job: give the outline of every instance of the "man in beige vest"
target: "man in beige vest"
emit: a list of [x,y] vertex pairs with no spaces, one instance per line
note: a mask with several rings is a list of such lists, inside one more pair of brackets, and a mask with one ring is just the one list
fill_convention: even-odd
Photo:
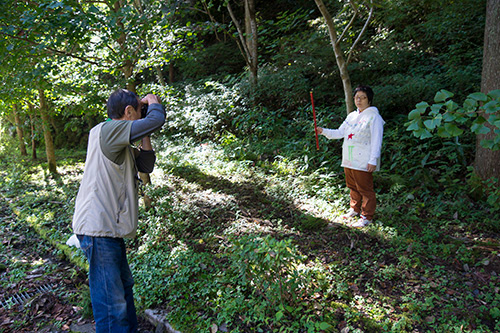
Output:
[[[82,180],[76,200],[72,227],[89,262],[89,281],[94,318],[97,332],[137,332],[137,320],[132,288],[134,283],[126,256],[124,238],[133,238],[136,233],[138,218],[138,172],[149,173],[153,171],[156,158],[148,135],[161,128],[165,121],[165,112],[157,96],[149,94],[141,100],[134,93],[124,89],[119,89],[110,95],[107,105],[109,121],[103,122],[91,129],[89,137],[86,162]],[[148,104],[146,117],[141,118],[141,108],[144,104]],[[133,148],[131,144],[141,139],[140,149]]]

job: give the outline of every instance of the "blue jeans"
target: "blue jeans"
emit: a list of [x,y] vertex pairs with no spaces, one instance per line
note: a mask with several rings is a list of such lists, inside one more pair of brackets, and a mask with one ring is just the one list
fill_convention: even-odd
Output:
[[96,325],[96,332],[137,332],[138,325],[133,295],[133,287],[134,281],[127,261],[124,240],[120,238],[94,237],[78,235],[82,250],[84,251],[89,263],[89,280],[91,299],[94,318]]

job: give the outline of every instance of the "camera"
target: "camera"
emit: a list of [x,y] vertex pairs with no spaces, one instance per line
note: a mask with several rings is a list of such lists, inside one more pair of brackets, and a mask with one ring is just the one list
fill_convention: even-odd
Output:
[[150,105],[146,104],[142,104],[141,109],[141,119],[146,117],[148,109],[148,106]]

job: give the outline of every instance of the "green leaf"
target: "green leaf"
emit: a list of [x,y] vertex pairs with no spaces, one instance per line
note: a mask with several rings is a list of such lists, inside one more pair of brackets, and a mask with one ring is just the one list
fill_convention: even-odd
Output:
[[431,130],[435,129],[435,127],[436,127],[434,122],[433,119],[431,119],[424,121],[424,123],[425,127]]
[[333,327],[331,325],[325,322],[321,322],[319,325],[319,327],[321,330],[325,330],[331,328],[329,327]]
[[421,110],[424,112],[429,106],[430,105],[426,102],[421,102],[417,104],[416,105],[416,109]]
[[500,104],[498,101],[494,100],[490,101],[483,106],[482,109],[484,109],[486,113],[490,114],[499,112],[500,110]]
[[483,139],[485,140],[481,140],[480,145],[484,148],[488,149],[492,149],[494,147],[494,143],[493,140],[489,140]]
[[495,114],[490,114],[492,115],[489,115],[488,119],[488,123],[490,123],[492,125],[497,127],[499,126],[496,126],[496,124],[500,119],[500,113],[499,115]]
[[486,134],[490,132],[490,130],[488,127],[484,126],[484,123],[487,121],[482,117],[478,117],[473,123],[471,127],[471,131],[476,134]]
[[444,127],[439,127],[437,130],[437,135],[440,137],[448,138],[452,136],[446,131]]
[[457,108],[458,110],[458,104],[451,100],[448,100],[444,105],[448,111],[452,112],[456,110]]
[[458,127],[454,124],[450,123],[446,123],[445,126],[445,130],[452,136],[458,136],[462,134],[463,134],[463,130]]
[[418,119],[420,118],[422,113],[425,112],[425,109],[419,109],[417,106],[417,109],[412,110],[408,115],[408,119],[411,120]]
[[443,116],[443,120],[446,122],[451,122],[458,118],[457,117],[455,114],[447,112]]
[[281,311],[278,311],[276,314],[276,320],[278,321],[282,320],[281,319],[284,315],[285,314]]
[[433,104],[431,107],[431,113],[430,111],[429,115],[434,116],[440,113],[441,109],[443,105],[444,104],[439,103],[437,104]]
[[410,122],[408,127],[407,128],[408,131],[415,131],[420,129],[421,127],[421,122],[417,120],[413,120],[415,121]]
[[418,130],[414,131],[414,135],[421,139],[431,138],[432,136],[432,135],[427,129],[423,128],[419,128]]
[[447,101],[445,100],[454,96],[454,94],[444,89],[443,89],[436,93],[434,100],[437,103]]
[[468,98],[464,101],[464,102],[463,106],[465,110],[470,111],[474,111],[476,110],[478,105],[478,101],[476,99]]
[[496,89],[498,90],[493,90],[488,93],[488,96],[492,99],[498,99],[496,100],[500,99],[500,89]]
[[424,121],[424,125],[430,130],[434,130],[436,127],[440,126],[442,117],[440,116],[438,116],[438,117]]
[[469,95],[468,98],[470,98],[476,101],[480,101],[483,102],[487,101],[488,98],[487,98],[486,94],[480,92],[476,92]]

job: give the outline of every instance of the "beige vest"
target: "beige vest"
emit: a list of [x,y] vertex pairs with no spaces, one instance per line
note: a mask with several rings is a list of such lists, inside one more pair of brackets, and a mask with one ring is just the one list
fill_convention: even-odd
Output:
[[102,123],[90,130],[87,155],[83,177],[76,200],[72,226],[75,234],[102,237],[133,238],[136,233],[138,218],[137,170],[133,154],[132,147],[127,147],[128,152],[123,163],[119,165],[109,160],[102,152],[99,141]]

